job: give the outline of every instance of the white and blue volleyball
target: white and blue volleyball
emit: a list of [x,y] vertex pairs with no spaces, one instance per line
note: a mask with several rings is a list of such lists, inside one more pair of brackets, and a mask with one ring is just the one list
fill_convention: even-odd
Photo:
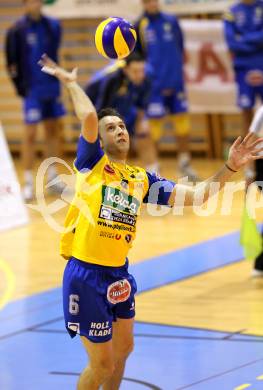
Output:
[[103,56],[107,58],[114,59],[122,59],[126,57],[133,51],[136,44],[137,37],[135,29],[133,25],[126,20],[121,18],[113,17],[114,18],[109,18],[100,23],[96,30],[95,37],[95,41],[96,47],[99,53]]

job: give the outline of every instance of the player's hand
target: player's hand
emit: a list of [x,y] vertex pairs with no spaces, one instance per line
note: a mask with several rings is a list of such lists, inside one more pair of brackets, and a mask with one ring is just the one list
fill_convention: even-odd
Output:
[[52,60],[45,54],[44,53],[41,57],[40,61],[37,63],[41,66],[41,70],[45,73],[52,75],[56,77],[64,84],[68,84],[68,83],[77,81],[77,68],[75,68],[70,72],[67,71],[60,67]]
[[242,140],[242,137],[238,137],[236,141],[233,144],[230,149],[228,158],[227,163],[230,168],[236,171],[255,160],[263,158],[262,154],[259,153],[263,151],[262,143],[263,145],[263,138],[259,138],[255,141],[253,141],[255,134],[251,132]]

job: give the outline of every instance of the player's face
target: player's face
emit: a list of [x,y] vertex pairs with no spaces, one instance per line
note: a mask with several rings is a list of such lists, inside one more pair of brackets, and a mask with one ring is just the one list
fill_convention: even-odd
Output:
[[102,144],[105,152],[117,158],[126,158],[127,154],[129,150],[129,135],[125,124],[119,117],[113,116],[106,116],[100,120],[99,125],[100,135],[102,140]]
[[25,0],[24,3],[25,12],[30,15],[35,16],[36,16],[40,15],[42,6],[43,5],[43,1],[41,0]]
[[142,0],[143,6],[145,11],[150,14],[155,14],[159,12],[160,10],[159,4],[159,0]]
[[145,78],[145,63],[142,61],[134,61],[132,62],[124,68],[125,73],[126,75],[133,84],[138,85],[142,84]]

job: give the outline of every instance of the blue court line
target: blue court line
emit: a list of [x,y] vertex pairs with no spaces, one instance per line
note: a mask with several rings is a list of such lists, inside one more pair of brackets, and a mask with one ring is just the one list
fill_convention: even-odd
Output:
[[[130,271],[135,277],[138,287],[138,293],[142,293],[158,287],[186,279],[236,262],[243,258],[243,254],[242,249],[239,243],[239,232],[235,232],[224,236],[213,239],[156,257],[134,264],[130,265]],[[18,300],[7,305],[0,313],[0,338],[22,331],[58,317],[63,316],[62,309],[62,297],[61,288],[56,288],[43,293],[36,294],[23,299]]]
[[221,267],[242,260],[244,257],[242,248],[239,243],[240,232],[236,232],[187,247],[170,253],[153,258],[153,259],[130,265],[130,271],[134,276],[137,282],[138,288],[138,292],[141,293],[172,283],[192,277]]

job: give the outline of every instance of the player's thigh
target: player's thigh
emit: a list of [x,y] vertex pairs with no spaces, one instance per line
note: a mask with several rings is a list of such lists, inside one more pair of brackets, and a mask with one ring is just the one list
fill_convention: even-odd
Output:
[[[113,341],[115,358],[117,359],[126,358],[132,350],[134,342],[133,339],[133,332],[135,312],[135,295],[137,291],[137,287],[136,282],[133,276],[127,272],[125,278],[122,282],[119,292],[121,292],[122,287],[124,291],[128,291],[127,287],[129,286],[129,294],[124,301],[117,303],[116,304],[113,310],[115,319],[116,321],[113,322]],[[119,298],[123,295],[119,294]]]
[[112,340],[113,344],[114,358],[116,360],[124,359],[128,357],[128,355],[132,352],[134,345],[134,318],[126,319],[117,318],[117,319],[113,324],[113,336]]
[[113,372],[114,366],[113,344],[112,340],[102,343],[96,343],[92,342],[85,337],[86,336],[81,336],[81,340],[84,347],[89,357],[89,364],[93,370],[107,369]]

